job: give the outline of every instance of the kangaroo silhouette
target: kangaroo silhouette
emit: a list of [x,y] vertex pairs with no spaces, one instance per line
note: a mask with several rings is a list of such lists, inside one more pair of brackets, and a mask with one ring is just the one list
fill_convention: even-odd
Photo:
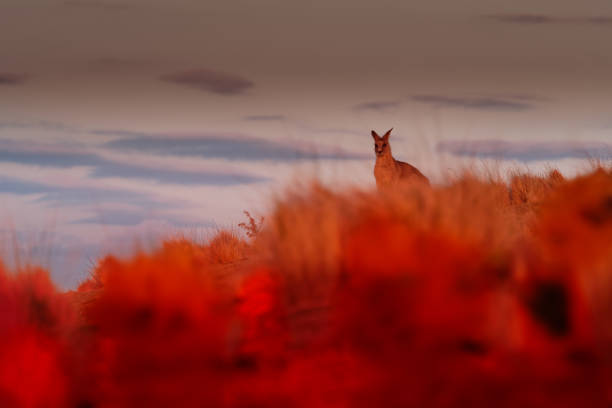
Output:
[[374,148],[376,156],[376,160],[374,168],[374,174],[376,181],[377,188],[380,190],[391,189],[406,185],[413,183],[424,183],[429,185],[429,180],[415,167],[407,163],[394,159],[392,155],[389,140],[392,128],[381,137],[372,129],[371,134],[374,139]]

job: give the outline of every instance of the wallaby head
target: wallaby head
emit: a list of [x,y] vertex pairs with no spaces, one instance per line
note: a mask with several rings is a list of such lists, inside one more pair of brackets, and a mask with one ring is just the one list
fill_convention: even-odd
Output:
[[389,129],[382,137],[377,134],[374,130],[370,131],[374,140],[374,150],[377,157],[380,157],[390,153],[389,139],[392,129]]

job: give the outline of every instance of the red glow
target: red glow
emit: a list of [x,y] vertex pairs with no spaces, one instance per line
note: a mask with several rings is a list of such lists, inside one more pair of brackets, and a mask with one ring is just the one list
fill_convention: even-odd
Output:
[[[185,241],[166,242],[158,251],[124,260],[109,257],[99,263],[93,277],[76,292],[58,293],[42,270],[0,273],[0,405],[11,407],[111,406],[310,407],[609,406],[612,401],[611,293],[612,287],[612,176],[602,170],[578,179],[559,183],[539,192],[529,208],[509,201],[492,210],[488,198],[500,186],[457,184],[452,188],[417,192],[429,198],[428,211],[402,207],[413,196],[338,196],[315,189],[311,202],[287,200],[272,216],[273,221],[249,244],[227,233],[206,247]],[[461,188],[470,188],[465,197],[482,197],[471,213],[457,214],[448,199]],[[322,217],[335,217],[332,224],[288,222],[294,217]],[[480,232],[489,224],[503,226],[484,239]],[[521,234],[506,237],[519,223]]]

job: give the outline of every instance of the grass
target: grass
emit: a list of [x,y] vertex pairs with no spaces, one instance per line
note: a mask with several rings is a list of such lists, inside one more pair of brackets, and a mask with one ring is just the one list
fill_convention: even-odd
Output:
[[125,260],[109,255],[97,264],[91,276],[76,292],[57,292],[43,269],[29,268],[13,273],[0,268],[0,406],[134,406],[289,407],[611,406],[612,402],[612,171],[601,167],[570,180],[554,170],[542,177],[512,173],[505,182],[498,177],[479,178],[467,172],[433,188],[417,186],[382,194],[371,191],[332,191],[316,183],[288,191],[262,221],[247,214],[247,241],[231,231],[220,231],[205,244],[179,238],[168,241],[151,253],[138,253]]

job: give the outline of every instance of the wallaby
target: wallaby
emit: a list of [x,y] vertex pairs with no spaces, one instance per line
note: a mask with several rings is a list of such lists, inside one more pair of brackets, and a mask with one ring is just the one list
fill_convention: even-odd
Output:
[[376,156],[376,161],[374,169],[374,174],[376,181],[377,188],[380,190],[393,188],[415,182],[429,184],[429,180],[415,167],[407,163],[396,160],[392,156],[389,138],[393,127],[381,137],[373,130],[371,132],[374,142],[374,148]]

